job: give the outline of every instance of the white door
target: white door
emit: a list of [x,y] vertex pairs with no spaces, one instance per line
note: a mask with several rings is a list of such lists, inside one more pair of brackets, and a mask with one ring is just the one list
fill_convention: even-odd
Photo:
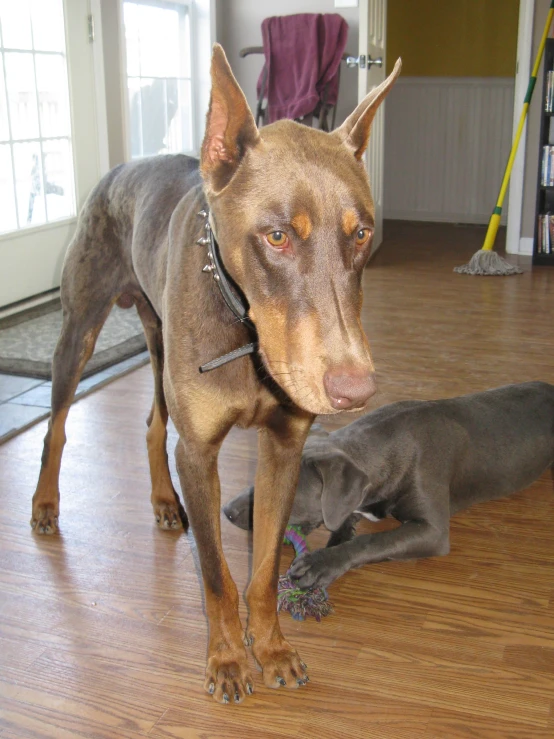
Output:
[[75,228],[77,212],[104,169],[100,154],[100,143],[105,135],[96,104],[97,91],[93,34],[89,25],[91,0],[0,0],[0,307],[59,287],[63,257]]
[[[371,89],[385,80],[386,13],[387,9],[387,0],[360,0],[359,19],[359,51],[358,96],[360,102]],[[366,163],[375,205],[375,230],[372,245],[372,255],[382,243],[383,223],[383,195],[384,131],[385,101],[378,110],[373,123],[366,158]]]

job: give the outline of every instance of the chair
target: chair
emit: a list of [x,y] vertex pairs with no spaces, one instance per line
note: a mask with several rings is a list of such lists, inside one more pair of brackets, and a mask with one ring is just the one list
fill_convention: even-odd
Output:
[[[256,122],[259,127],[271,121],[280,118],[292,118],[301,123],[312,126],[314,117],[320,130],[327,131],[334,129],[336,117],[336,108],[340,83],[340,60],[346,61],[348,54],[344,53],[337,59],[337,53],[344,50],[348,28],[346,22],[336,14],[299,14],[265,19],[262,24],[263,46],[243,48],[239,54],[241,58],[254,54],[264,54],[266,61],[258,82],[258,97],[256,109]],[[283,52],[287,61],[293,56],[291,67],[297,73],[283,76],[279,69],[279,42],[283,40]],[[280,95],[278,86],[279,74],[284,85],[283,93],[292,103],[277,99]],[[269,68],[268,60],[272,60],[273,85],[270,91]],[[290,115],[293,110],[301,115]],[[299,95],[299,101],[295,101],[295,95]],[[304,95],[308,89],[309,95]]]

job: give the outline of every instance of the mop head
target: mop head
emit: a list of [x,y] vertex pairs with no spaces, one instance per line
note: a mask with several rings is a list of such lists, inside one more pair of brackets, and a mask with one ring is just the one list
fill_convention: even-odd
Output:
[[479,275],[485,276],[488,275],[493,275],[503,276],[519,274],[523,273],[523,270],[516,266],[511,264],[492,250],[479,249],[473,256],[468,264],[454,268],[454,272],[462,274]]
[[[324,588],[317,588],[306,590],[302,590],[290,580],[287,573],[279,578],[278,587],[278,599],[277,608],[278,612],[285,611],[289,612],[294,620],[301,621],[311,616],[320,622],[322,617],[329,615],[334,611]],[[306,541],[298,527],[289,526],[286,530],[284,542],[292,544],[297,556],[308,550]]]

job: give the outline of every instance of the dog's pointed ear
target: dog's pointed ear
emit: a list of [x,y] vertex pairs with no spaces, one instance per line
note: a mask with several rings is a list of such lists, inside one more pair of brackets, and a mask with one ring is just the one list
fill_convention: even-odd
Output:
[[319,456],[313,460],[316,467],[323,480],[323,486],[321,502],[323,519],[326,527],[331,531],[336,531],[352,512],[356,510],[363,503],[365,487],[368,483],[367,475],[341,450],[334,449]]
[[223,49],[219,44],[214,44],[211,65],[211,93],[205,133],[201,151],[200,164],[201,173],[207,184],[216,192],[222,189],[229,182],[248,148],[256,145],[260,140],[259,133],[245,97],[232,72]]
[[353,153],[356,159],[360,160],[367,148],[372,122],[379,107],[391,88],[400,73],[402,64],[399,57],[392,72],[382,83],[371,91],[344,122],[332,135],[339,138]]

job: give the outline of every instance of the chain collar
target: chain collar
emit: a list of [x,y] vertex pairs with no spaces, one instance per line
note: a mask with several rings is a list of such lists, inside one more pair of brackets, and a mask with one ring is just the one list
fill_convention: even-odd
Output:
[[217,285],[226,304],[239,321],[245,325],[254,336],[254,341],[199,366],[199,372],[203,373],[213,370],[238,358],[257,351],[258,345],[255,326],[248,317],[248,303],[239,288],[232,280],[226,271],[222,262],[219,248],[209,221],[209,213],[205,208],[198,212],[198,216],[205,219],[205,230],[206,234],[197,240],[198,245],[208,247],[208,262],[203,268],[202,272],[212,276]]

